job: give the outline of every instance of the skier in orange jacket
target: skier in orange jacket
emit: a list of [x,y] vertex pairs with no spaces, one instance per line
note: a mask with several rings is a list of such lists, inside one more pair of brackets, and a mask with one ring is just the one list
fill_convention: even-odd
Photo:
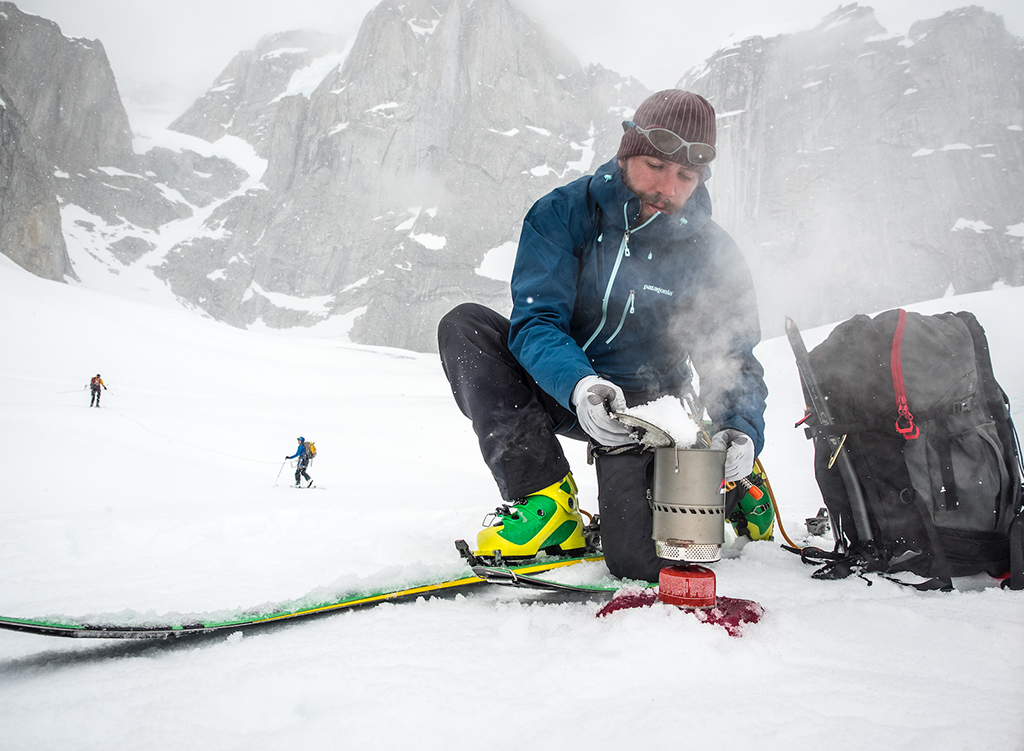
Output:
[[99,373],[90,380],[90,386],[92,398],[91,399],[90,407],[94,406],[98,408],[100,404],[101,387],[104,391],[107,389]]

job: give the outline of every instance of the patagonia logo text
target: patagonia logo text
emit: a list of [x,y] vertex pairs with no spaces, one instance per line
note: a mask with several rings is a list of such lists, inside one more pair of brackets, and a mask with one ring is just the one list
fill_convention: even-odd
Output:
[[670,296],[674,296],[674,291],[661,288],[650,285],[644,285],[644,291],[652,291],[659,294]]

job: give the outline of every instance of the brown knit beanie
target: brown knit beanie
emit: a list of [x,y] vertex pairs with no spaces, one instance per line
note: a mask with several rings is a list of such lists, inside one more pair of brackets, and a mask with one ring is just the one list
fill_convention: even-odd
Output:
[[[635,123],[645,128],[658,126],[672,131],[688,142],[716,146],[716,128],[714,108],[707,100],[695,93],[674,89],[659,92],[648,97],[639,107],[632,118]],[[647,155],[675,162],[704,173],[703,167],[691,164],[686,158],[687,149],[683,148],[669,156],[657,150],[637,131],[631,128],[623,134],[617,155],[620,160],[635,155]]]

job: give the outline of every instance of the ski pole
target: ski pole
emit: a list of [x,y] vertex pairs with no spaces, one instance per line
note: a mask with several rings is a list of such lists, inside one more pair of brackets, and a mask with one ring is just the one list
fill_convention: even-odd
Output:
[[282,464],[277,476],[275,480],[274,486],[276,487],[281,473],[282,472],[284,467],[287,462],[287,458]]

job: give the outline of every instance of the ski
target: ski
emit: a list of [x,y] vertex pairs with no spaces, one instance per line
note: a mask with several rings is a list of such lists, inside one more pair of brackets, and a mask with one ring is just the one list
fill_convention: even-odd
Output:
[[[188,622],[177,622],[177,618],[167,617],[161,622],[144,625],[126,625],[98,620],[62,616],[34,619],[0,616],[0,628],[39,635],[78,638],[134,639],[163,639],[244,629],[383,603],[414,599],[421,596],[439,596],[487,584],[486,580],[469,570],[465,575],[391,590],[345,594],[326,602],[299,605],[303,600],[245,612],[236,617],[224,620],[200,617]],[[571,557],[543,557],[508,566],[506,570],[529,575],[590,560],[602,560],[600,554]]]
[[[612,596],[623,587],[625,583],[613,586],[586,585],[568,584],[538,577],[525,572],[521,569],[487,566],[474,566],[472,570],[476,576],[489,583],[521,588],[572,593],[603,595]],[[603,556],[589,556],[578,562],[603,560]],[[551,571],[561,567],[554,567],[546,570]]]
[[43,619],[28,619],[0,616],[0,628],[39,635],[78,638],[135,639],[162,639],[248,628],[342,610],[437,594],[484,583],[481,579],[473,575],[444,581],[434,582],[406,588],[372,593],[343,596],[333,601],[296,609],[285,607],[279,610],[244,613],[239,617],[222,621],[202,618],[186,623],[179,623],[170,618],[163,624],[138,626],[60,616]]
[[[99,619],[53,616],[37,619],[0,616],[0,629],[56,637],[135,640],[179,638],[184,636],[229,632],[389,602],[397,602],[425,596],[442,596],[487,584],[507,586],[572,597],[610,600],[596,615],[604,616],[621,609],[651,606],[659,601],[655,585],[625,581],[606,584],[570,584],[536,576],[581,563],[602,561],[605,557],[597,551],[575,556],[543,556],[525,561],[497,563],[473,556],[465,542],[457,541],[456,546],[469,565],[467,575],[426,582],[407,587],[371,592],[348,593],[327,601],[310,604],[304,599],[244,612],[235,617],[220,619],[214,616],[190,618],[186,623],[173,616],[167,616],[145,625],[128,625]],[[714,609],[695,612],[703,622],[721,625],[732,635],[738,635],[742,623],[755,622],[764,611],[751,601],[720,597]]]
[[614,593],[615,588],[564,584],[546,579],[537,578],[534,574],[555,570],[580,563],[601,561],[605,558],[599,551],[591,549],[578,556],[566,557],[543,557],[522,562],[482,557],[473,554],[468,544],[461,539],[455,543],[461,557],[467,562],[476,576],[487,583],[524,588],[566,592],[587,593]]

